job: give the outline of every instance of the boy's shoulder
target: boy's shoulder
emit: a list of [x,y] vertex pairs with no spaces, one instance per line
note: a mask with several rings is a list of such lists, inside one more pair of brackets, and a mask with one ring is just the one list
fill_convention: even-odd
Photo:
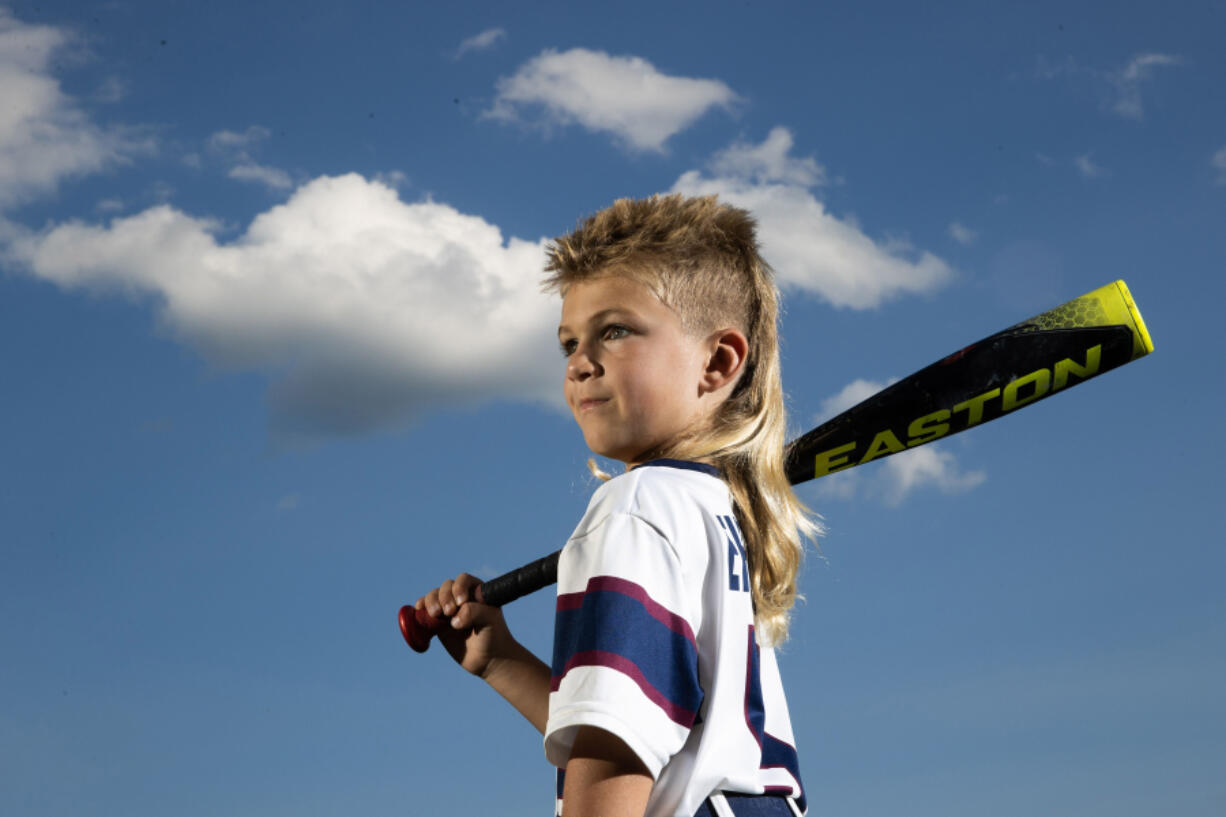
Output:
[[683,520],[692,519],[696,510],[706,509],[708,513],[726,512],[730,504],[728,489],[713,467],[683,461],[661,460],[639,466],[604,483],[593,496],[581,527],[594,527],[615,514],[628,514],[639,518],[666,534],[675,530]]

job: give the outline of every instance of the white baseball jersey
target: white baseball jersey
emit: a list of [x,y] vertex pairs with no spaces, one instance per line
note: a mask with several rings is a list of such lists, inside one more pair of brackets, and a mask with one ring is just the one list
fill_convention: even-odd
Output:
[[595,492],[586,513],[563,550],[559,564],[551,690],[545,740],[546,759],[563,770],[578,728],[587,724],[613,733],[638,755],[655,780],[645,814],[649,817],[691,817],[709,795],[718,791],[792,796],[803,813],[805,806],[791,724],[773,649],[756,644],[746,549],[735,519],[729,491],[712,466],[660,459],[608,481]]

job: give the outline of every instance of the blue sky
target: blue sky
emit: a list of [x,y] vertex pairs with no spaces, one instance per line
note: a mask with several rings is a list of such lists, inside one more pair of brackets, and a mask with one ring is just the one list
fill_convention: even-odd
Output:
[[[551,808],[552,777],[532,728],[438,652],[410,653],[395,628],[397,607],[461,569],[491,576],[561,546],[593,490],[581,437],[559,407],[561,364],[552,340],[558,304],[536,292],[543,242],[619,196],[712,191],[753,210],[784,292],[785,381],[797,433],[849,400],[992,332],[1120,277],[1129,283],[1157,345],[1155,354],[1074,391],[962,436],[803,487],[829,531],[807,563],[792,638],[781,658],[813,811],[841,815],[1219,815],[1226,806],[1226,631],[1220,583],[1226,564],[1211,489],[1223,450],[1220,324],[1226,205],[1225,8],[1221,3],[894,3],[750,4],[626,3],[593,11],[578,4],[162,3],[10,3],[0,11],[0,778],[0,810],[21,815],[428,815],[456,809],[527,817]],[[544,592],[507,610],[513,630],[540,654],[549,650],[552,599]]]

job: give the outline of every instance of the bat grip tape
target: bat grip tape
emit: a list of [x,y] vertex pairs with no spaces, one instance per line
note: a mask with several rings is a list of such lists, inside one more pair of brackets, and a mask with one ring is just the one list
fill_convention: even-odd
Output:
[[559,550],[503,575],[485,582],[481,585],[481,597],[484,603],[495,606],[501,606],[555,583],[557,579],[558,561],[561,551]]

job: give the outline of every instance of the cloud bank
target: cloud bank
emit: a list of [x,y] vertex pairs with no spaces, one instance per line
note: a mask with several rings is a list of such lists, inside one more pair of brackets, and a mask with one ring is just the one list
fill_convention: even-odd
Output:
[[[298,188],[287,201],[256,216],[237,239],[222,240],[220,225],[165,204],[103,225],[72,222],[12,236],[6,255],[18,265],[68,291],[121,292],[151,299],[163,326],[219,368],[261,371],[272,379],[269,396],[273,433],[284,437],[350,434],[402,426],[431,409],[499,400],[557,401],[559,370],[552,338],[558,304],[538,291],[546,241],[504,237],[496,225],[433,200],[406,203],[389,184],[352,174],[318,178]],[[785,290],[814,294],[839,307],[866,308],[902,294],[929,291],[949,279],[950,269],[937,258],[876,243],[852,225],[827,214],[806,185],[819,185],[826,175],[814,159],[791,156],[792,135],[779,128],[760,144],[734,144],[711,161],[720,175],[684,174],[675,187],[690,194],[715,192],[759,216],[762,240]],[[256,130],[243,135],[222,131],[213,141],[237,149],[262,134]]]
[[100,226],[71,223],[16,238],[8,253],[35,275],[70,291],[125,292],[153,298],[161,323],[219,367],[263,371],[275,378],[269,395],[275,431],[284,435],[359,432],[402,425],[424,410],[441,405],[475,403],[499,397],[534,400],[556,391],[557,357],[548,327],[556,321],[556,305],[538,290],[544,243],[504,238],[496,226],[435,202],[404,203],[390,187],[353,175],[319,178],[298,189],[286,202],[257,216],[242,235],[229,243],[217,239],[218,225],[164,205]]
[[[221,369],[263,372],[271,381],[268,397],[273,435],[288,440],[402,427],[426,411],[503,400],[559,403],[561,368],[555,349],[556,300],[539,292],[545,241],[506,237],[494,223],[432,200],[404,202],[395,189],[403,175],[373,180],[354,174],[320,177],[295,187],[289,174],[257,162],[254,155],[271,134],[259,124],[244,130],[219,130],[203,142],[205,150],[228,176],[287,192],[283,202],[258,214],[240,232],[167,203],[119,218],[124,202],[114,198],[99,204],[100,222],[68,221],[36,230],[0,218],[0,256],[10,266],[71,292],[126,295],[151,302],[161,327]],[[902,294],[931,291],[950,277],[950,269],[933,255],[874,241],[852,224],[828,214],[813,193],[826,182],[826,171],[814,158],[794,155],[792,133],[777,127],[760,143],[737,142],[713,156],[706,171],[689,170],[674,187],[689,194],[717,193],[759,217],[762,241],[785,290],[812,294],[840,307],[867,308]],[[22,25],[0,10],[0,88],[7,104],[0,111],[0,205],[51,193],[62,180],[123,162],[148,146],[96,125],[49,73],[51,54],[67,40],[59,29]],[[735,97],[721,82],[664,76],[645,61],[580,50],[540,55],[504,85],[503,102],[514,107],[529,99],[644,149],[661,149],[666,138],[712,107],[731,104]]]

